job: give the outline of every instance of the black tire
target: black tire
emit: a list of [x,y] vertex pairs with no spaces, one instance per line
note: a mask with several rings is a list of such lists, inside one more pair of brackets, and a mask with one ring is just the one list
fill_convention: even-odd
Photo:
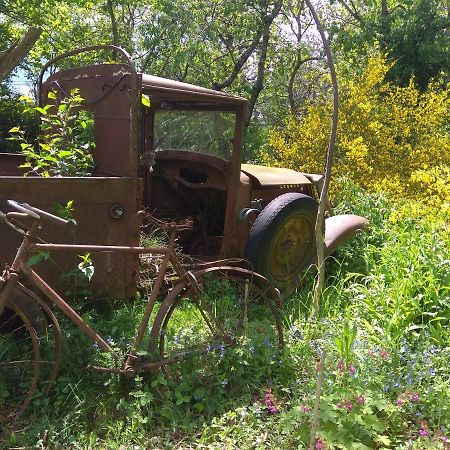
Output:
[[306,195],[298,193],[286,193],[272,200],[260,213],[251,228],[245,251],[245,258],[250,261],[255,271],[262,274],[279,289],[283,298],[290,293],[300,284],[302,271],[313,261],[316,250],[314,231],[318,208],[317,202],[312,198]]

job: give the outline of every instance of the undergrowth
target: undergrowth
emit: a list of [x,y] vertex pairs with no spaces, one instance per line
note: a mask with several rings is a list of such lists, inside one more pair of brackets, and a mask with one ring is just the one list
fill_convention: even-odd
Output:
[[[161,372],[126,383],[117,376],[90,372],[83,369],[92,354],[92,345],[69,323],[62,323],[65,337],[63,367],[51,398],[37,397],[27,415],[11,430],[3,429],[0,435],[6,446],[38,448],[115,448],[154,449],[171,448],[226,449],[308,449],[318,361],[322,352],[327,349],[316,448],[367,449],[448,449],[450,433],[450,339],[447,332],[450,318],[450,239],[446,222],[439,217],[400,216],[395,213],[399,205],[383,195],[370,195],[347,184],[336,212],[360,214],[370,219],[371,228],[338,250],[327,262],[327,278],[319,316],[314,323],[308,320],[313,280],[306,275],[302,287],[285,302],[283,314],[286,344],[284,351],[270,367],[260,364],[244,351],[238,352],[225,365],[217,366],[215,385],[204,383],[192,374],[175,383]],[[88,308],[82,313],[105,333],[114,346],[121,348],[124,336],[131,333],[141,316],[144,298],[132,303],[125,302],[97,309]]]

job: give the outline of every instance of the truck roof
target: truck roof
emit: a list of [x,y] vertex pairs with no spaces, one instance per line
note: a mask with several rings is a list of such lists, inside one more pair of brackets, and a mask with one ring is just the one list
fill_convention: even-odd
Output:
[[227,103],[239,105],[245,104],[247,101],[245,98],[195,85],[156,76],[145,74],[140,74],[142,82],[142,89],[143,91],[167,93],[192,96],[192,100],[200,100],[217,101],[221,103]]
[[[142,92],[165,99],[169,97],[181,101],[211,102],[229,106],[233,108],[245,105],[247,101],[245,98],[195,85],[147,74],[139,73],[135,73],[137,83],[141,85]],[[58,87],[59,82],[73,80],[78,80],[78,84],[83,86],[86,96],[88,91],[103,88],[98,85],[96,86],[94,80],[109,78],[113,80],[107,84],[114,86],[118,80],[127,75],[133,76],[133,73],[128,64],[97,64],[67,69],[59,71],[49,76],[45,83],[50,88]]]

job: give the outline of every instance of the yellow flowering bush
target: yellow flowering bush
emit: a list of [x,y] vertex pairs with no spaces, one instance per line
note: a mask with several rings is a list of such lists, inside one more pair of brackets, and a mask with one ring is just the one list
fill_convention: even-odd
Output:
[[[412,79],[407,87],[398,87],[385,81],[385,76],[390,67],[383,56],[375,56],[370,59],[366,68],[358,78],[340,80],[340,109],[338,134],[333,171],[333,177],[345,176],[366,189],[373,192],[386,191],[396,198],[405,198],[422,200],[433,207],[450,209],[450,160],[449,121],[450,92],[449,84],[432,83],[425,92],[419,92]],[[300,171],[320,173],[324,171],[332,111],[329,102],[323,101],[311,106],[301,121],[289,116],[280,129],[271,131],[269,142],[272,151],[261,156],[264,164],[289,167]]]

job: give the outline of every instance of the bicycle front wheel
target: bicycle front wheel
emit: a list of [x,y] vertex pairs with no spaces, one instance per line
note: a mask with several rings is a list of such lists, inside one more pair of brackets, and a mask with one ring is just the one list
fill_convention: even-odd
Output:
[[0,317],[0,422],[12,419],[15,415],[20,415],[27,407],[37,387],[40,370],[40,350],[39,341],[35,330],[27,317],[17,305],[8,302],[3,313]]
[[278,309],[277,291],[262,277],[248,270],[231,267],[216,267],[195,273],[191,282],[183,281],[173,288],[163,303],[154,322],[151,332],[152,341],[157,343],[161,367],[165,373],[178,379],[187,374],[197,373],[201,379],[212,383],[220,381],[226,371],[244,364],[250,369],[255,366],[269,368],[274,366],[283,343],[282,327]]

